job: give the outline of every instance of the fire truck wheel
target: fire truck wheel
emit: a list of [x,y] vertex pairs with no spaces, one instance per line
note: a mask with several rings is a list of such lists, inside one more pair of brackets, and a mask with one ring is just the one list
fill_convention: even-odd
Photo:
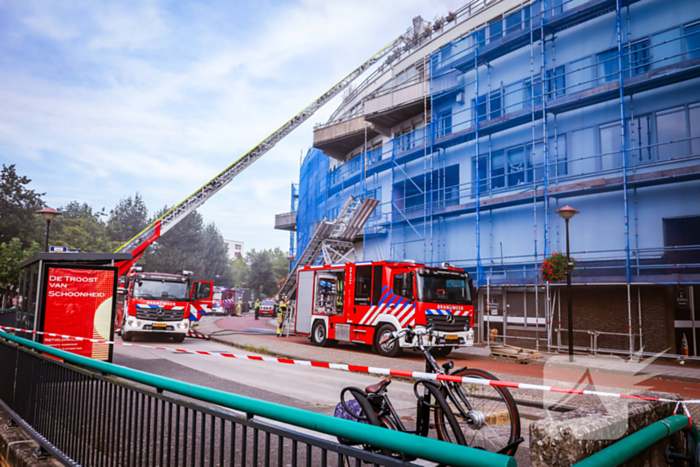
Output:
[[325,325],[323,321],[318,321],[314,324],[311,336],[312,342],[316,345],[322,347],[326,347],[329,343],[329,339],[327,338],[327,334]]
[[122,340],[126,342],[128,342],[132,341],[133,337],[133,333],[134,332],[124,331],[122,333]]
[[444,358],[448,356],[451,352],[454,348],[449,346],[444,346],[442,347],[435,347],[430,350],[430,352],[434,358]]
[[185,338],[185,334],[177,334],[173,336],[173,342],[176,343],[181,343],[183,342]]
[[379,344],[380,341],[386,337],[389,337],[391,333],[395,332],[396,330],[394,326],[390,324],[383,324],[375,334],[375,346],[379,355],[387,357],[395,357],[400,354],[401,350],[398,340],[395,340],[385,344]]

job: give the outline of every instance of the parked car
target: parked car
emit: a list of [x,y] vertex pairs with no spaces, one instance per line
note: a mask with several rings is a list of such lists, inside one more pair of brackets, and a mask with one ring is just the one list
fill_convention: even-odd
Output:
[[262,315],[267,315],[274,316],[275,314],[276,305],[275,300],[271,299],[265,299],[261,302],[260,307],[259,314]]

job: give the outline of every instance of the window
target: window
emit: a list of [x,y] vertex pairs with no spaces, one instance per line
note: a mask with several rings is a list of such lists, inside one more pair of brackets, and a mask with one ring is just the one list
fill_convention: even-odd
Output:
[[533,150],[533,145],[531,143],[526,145],[526,157],[530,171],[528,175],[528,182],[533,174],[536,180],[542,180],[544,173],[544,154],[542,150],[542,143],[536,143]]
[[407,298],[411,300],[413,299],[413,273],[403,273],[394,275],[393,281],[392,294],[402,297]]
[[383,276],[383,267],[379,265],[373,266],[373,278],[374,278],[372,290],[372,305],[378,305],[381,299],[382,294]]
[[569,163],[569,173],[573,175],[590,173],[595,171],[596,167],[594,155],[594,147],[595,135],[593,127],[571,132],[571,139]]
[[542,84],[538,76],[534,76],[534,84],[532,84],[530,79],[526,80],[525,83],[526,94],[525,103],[524,103],[526,107],[531,107],[534,99],[534,105],[539,105],[542,100]]
[[448,206],[458,204],[459,200],[458,194],[459,184],[459,165],[456,164],[442,169],[435,170],[431,173],[421,175],[395,184],[394,187],[394,196],[397,201],[397,206],[402,207],[407,211],[411,210],[422,209],[425,203],[425,192],[434,192],[432,201],[436,203],[443,204]]
[[[684,216],[686,217],[666,218],[663,219],[664,234],[664,246],[680,247],[698,245],[698,233],[700,230],[700,216]],[[700,251],[694,250],[684,250],[679,248],[678,251],[669,251],[664,254],[667,263],[676,264],[687,264],[700,262]]]
[[355,289],[355,299],[354,301],[355,305],[369,305],[370,301],[372,274],[372,266],[356,266]]
[[452,112],[453,111],[449,110],[438,115],[438,137],[443,137],[452,133]]
[[[514,186],[522,184],[526,182],[525,147],[519,147],[517,148],[509,149],[507,152],[508,166],[508,186]],[[532,178],[531,174],[528,178]]]
[[521,29],[522,27],[522,10],[519,10],[505,17],[505,21],[506,25],[506,29],[504,34],[506,35]]
[[628,132],[630,144],[630,151],[628,151],[629,163],[632,164],[643,163],[651,161],[651,134],[650,117],[649,115],[631,120],[628,126]]
[[686,25],[684,28],[684,39],[685,53],[684,58],[687,59],[697,58],[700,57],[700,21],[692,24]]
[[602,170],[607,170],[622,167],[622,152],[621,131],[620,122],[615,122],[605,125],[601,125],[599,128],[600,150],[600,166]]
[[546,72],[546,86],[548,94],[546,98],[551,99],[564,95],[566,86],[565,81],[565,68],[566,67],[562,66],[555,69],[551,69]]
[[[566,134],[557,136],[556,145],[554,137],[549,138],[548,152],[549,166],[549,176],[554,178],[566,175],[567,173],[567,155]],[[535,179],[539,180],[542,178],[541,176]]]
[[241,248],[242,248],[240,244],[236,244],[235,247],[236,250],[241,250]]
[[690,132],[692,140],[691,141],[691,146],[692,154],[696,155],[700,154],[700,104],[694,104],[689,107]]
[[505,155],[503,150],[498,151],[493,151],[491,154],[491,189],[501,188],[505,186]]
[[623,63],[626,77],[634,76],[649,71],[649,60],[650,42],[647,40],[642,40],[631,45],[631,53],[629,47],[625,46],[623,49]]
[[619,80],[619,64],[618,49],[612,49],[597,55],[598,69],[597,73],[598,79],[598,83],[601,84],[608,82]]
[[489,32],[489,43],[497,40],[502,37],[503,25],[502,20],[498,20],[493,22],[489,24],[488,28]]
[[689,143],[687,139],[686,122],[686,114],[684,106],[661,112],[657,112],[656,119],[658,150],[658,156],[659,160],[667,160],[667,159],[687,156],[689,151]]
[[[486,192],[488,189],[488,158],[484,155],[478,159],[479,165],[478,169],[479,187],[479,192],[482,193]],[[477,175],[476,158],[472,158],[472,193],[476,193],[477,187],[476,183],[477,179]]]
[[500,89],[492,92],[488,95],[485,94],[478,97],[478,105],[476,105],[475,99],[472,99],[471,109],[472,107],[472,118],[475,122],[478,114],[478,121],[482,122],[500,117],[502,114],[502,94]]
[[502,107],[501,102],[502,94],[500,90],[491,93],[490,96],[489,110],[490,112],[490,119],[492,120],[500,117],[502,113]]
[[651,54],[652,68],[658,68],[679,62],[681,59],[681,42],[679,38],[680,31],[678,27],[670,30],[651,36]]

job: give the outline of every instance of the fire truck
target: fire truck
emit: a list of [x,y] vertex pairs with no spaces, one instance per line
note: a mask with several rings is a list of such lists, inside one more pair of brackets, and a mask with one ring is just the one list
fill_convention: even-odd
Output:
[[212,313],[216,315],[226,315],[231,314],[231,310],[235,308],[235,291],[224,287],[214,287],[213,304]]
[[143,272],[141,267],[132,267],[124,279],[123,286],[120,282],[117,312],[117,326],[124,341],[131,341],[136,334],[170,334],[175,342],[182,342],[187,334],[190,324],[197,321],[212,308],[213,283],[204,281],[191,282],[191,271],[184,271],[180,274],[170,274],[155,272]]
[[322,347],[338,342],[350,342],[371,345],[380,355],[392,357],[398,355],[403,347],[412,347],[404,338],[385,344],[379,342],[393,332],[410,326],[419,327],[433,326],[435,336],[431,353],[439,357],[447,356],[455,347],[473,345],[474,333],[472,329],[474,317],[472,280],[466,272],[443,263],[442,267],[429,267],[409,261],[394,262],[379,261],[307,266],[299,269],[296,296],[295,333],[307,335],[314,344]]

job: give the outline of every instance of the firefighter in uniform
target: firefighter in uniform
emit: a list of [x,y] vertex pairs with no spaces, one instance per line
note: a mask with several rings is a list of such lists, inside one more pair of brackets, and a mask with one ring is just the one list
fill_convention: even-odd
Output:
[[240,317],[242,316],[242,309],[243,303],[242,305],[242,300],[239,296],[239,299],[236,308],[237,312],[237,316]]
[[277,337],[280,337],[282,334],[282,330],[287,310],[287,305],[285,297],[282,297],[279,302],[278,309],[278,313],[277,318],[278,322]]
[[259,318],[260,301],[256,298],[254,303],[255,319],[256,320],[260,319]]

